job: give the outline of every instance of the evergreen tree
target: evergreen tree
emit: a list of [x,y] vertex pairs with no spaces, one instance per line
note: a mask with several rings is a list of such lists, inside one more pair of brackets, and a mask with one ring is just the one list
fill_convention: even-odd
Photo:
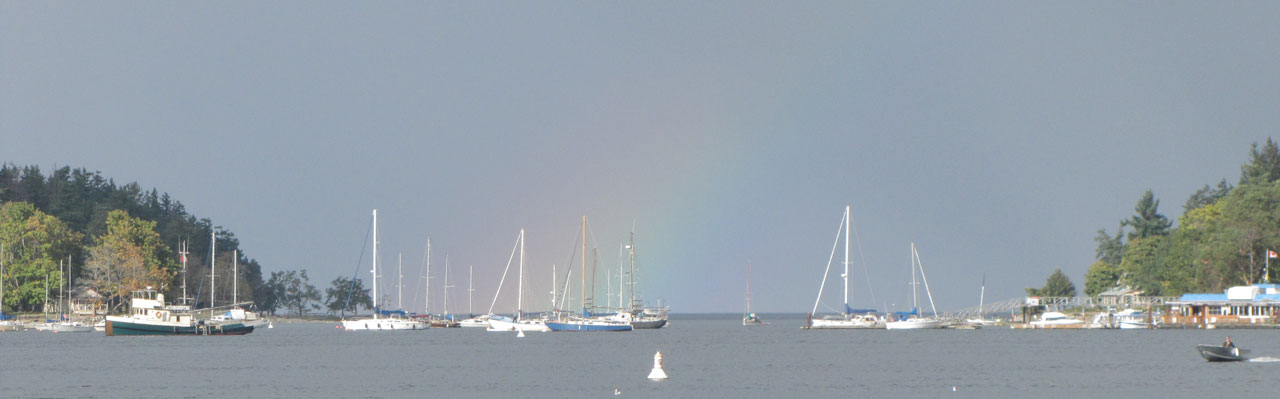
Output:
[[1147,190],[1135,206],[1135,210],[1136,214],[1128,220],[1122,222],[1122,226],[1128,226],[1134,229],[1128,236],[1129,240],[1154,236],[1166,236],[1171,225],[1171,221],[1164,216],[1158,213],[1159,201],[1155,199],[1151,190]]
[[1056,269],[1047,279],[1044,286],[1038,289],[1029,287],[1026,291],[1032,296],[1061,297],[1073,297],[1077,294],[1073,283],[1068,278],[1060,269]]
[[1269,136],[1264,146],[1260,150],[1256,142],[1252,145],[1250,153],[1250,158],[1249,162],[1242,166],[1241,171],[1240,185],[1251,184],[1265,184],[1273,182],[1280,179],[1280,150],[1272,139]]

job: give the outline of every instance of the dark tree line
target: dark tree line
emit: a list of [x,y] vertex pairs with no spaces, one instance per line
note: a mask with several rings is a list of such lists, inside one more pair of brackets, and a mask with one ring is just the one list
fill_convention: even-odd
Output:
[[[201,219],[187,212],[182,203],[155,189],[145,190],[137,182],[120,185],[96,171],[65,166],[57,168],[47,175],[37,166],[18,166],[5,163],[0,169],[0,203],[21,202],[32,204],[38,210],[55,218],[80,235],[82,243],[68,250],[72,266],[71,275],[78,280],[84,274],[82,269],[88,256],[87,249],[99,244],[94,241],[106,233],[108,216],[112,211],[123,210],[133,217],[155,223],[154,229],[166,247],[165,252],[176,258],[181,244],[185,242],[188,249],[188,269],[186,276],[189,296],[195,296],[207,283],[211,231],[217,230],[218,281],[230,281],[232,254],[236,254],[241,287],[238,298],[242,301],[259,300],[272,293],[264,287],[260,265],[241,250],[239,241],[230,230],[216,226],[208,219]],[[164,290],[169,299],[181,296],[182,280],[179,274]],[[219,283],[217,300],[221,305],[231,301],[230,283],[225,288]],[[208,287],[204,290],[196,305],[203,306],[209,299]]]
[[1269,137],[1264,145],[1253,144],[1237,185],[1232,187],[1224,178],[1214,186],[1206,185],[1191,194],[1183,206],[1183,213],[1174,229],[1170,220],[1158,212],[1159,202],[1149,189],[1136,203],[1133,216],[1123,221],[1113,235],[1099,229],[1096,238],[1096,260],[1085,276],[1085,294],[1092,296],[1114,287],[1129,287],[1142,291],[1143,295],[1174,296],[1190,292],[1218,292],[1231,286],[1274,281],[1279,274],[1265,267],[1269,250],[1280,251],[1280,147]]

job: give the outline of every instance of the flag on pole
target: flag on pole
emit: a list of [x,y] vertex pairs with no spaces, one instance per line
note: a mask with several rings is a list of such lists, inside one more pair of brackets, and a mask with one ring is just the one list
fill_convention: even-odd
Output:
[[1268,258],[1276,258],[1280,257],[1274,250],[1268,250],[1267,253],[1268,254]]

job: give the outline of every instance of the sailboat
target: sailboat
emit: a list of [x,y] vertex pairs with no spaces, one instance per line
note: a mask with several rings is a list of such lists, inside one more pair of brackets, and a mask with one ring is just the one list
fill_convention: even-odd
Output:
[[[583,215],[581,232],[582,236],[582,278],[581,290],[582,302],[582,315],[566,315],[558,314],[557,320],[550,320],[546,322],[547,328],[552,331],[597,332],[609,332],[632,331],[632,314],[624,311],[613,314],[592,317],[591,311],[593,298],[589,287],[594,285],[594,280],[589,286],[587,282],[586,257],[586,217]],[[566,296],[569,288],[566,283]]]
[[[848,280],[849,272],[849,232],[851,224],[851,206],[846,206],[846,208],[837,231],[837,235],[822,282],[813,309],[808,315],[807,328],[814,329],[877,329],[884,328],[884,322],[883,318],[876,316],[873,311],[866,311],[858,312],[851,308],[848,302],[849,292]],[[844,271],[841,276],[844,283],[844,306],[840,315],[831,315],[821,318],[814,318],[818,308],[836,249],[839,245],[843,228],[844,246]]]
[[629,250],[630,266],[631,307],[631,326],[636,329],[655,329],[665,327],[668,323],[668,315],[669,307],[663,306],[660,300],[657,307],[643,307],[641,301],[637,301],[635,297],[635,256],[634,231],[629,236],[629,243],[625,248]]
[[[488,327],[488,315],[481,315],[479,316],[475,316],[462,320],[458,323],[460,327]],[[472,294],[474,290],[472,282],[473,280],[473,266],[469,266],[468,291],[468,315],[474,315],[472,305]]]
[[59,321],[50,325],[53,332],[67,333],[65,332],[81,333],[94,332],[94,327],[90,324],[71,320],[72,315],[70,311],[70,306],[71,298],[68,292],[71,285],[70,271],[71,265],[68,256],[68,261],[66,265],[66,269],[62,274],[67,277],[63,279],[64,287],[60,287],[61,291],[59,309]]
[[[912,260],[911,270],[912,272],[912,292],[913,308],[911,312],[901,312],[898,314],[901,318],[897,320],[886,323],[886,329],[931,329],[942,328],[944,325],[938,318],[937,314],[928,285],[927,280],[914,243],[911,244]],[[919,269],[921,279],[924,283],[931,307],[933,311],[933,317],[923,317],[919,315],[917,300],[917,291],[916,270]]]
[[349,320],[342,320],[342,327],[347,331],[370,330],[424,330],[430,327],[427,324],[419,321],[398,317],[403,311],[386,312],[388,317],[379,317],[379,314],[384,312],[377,304],[377,280],[378,274],[377,261],[378,257],[377,244],[377,209],[372,210],[373,224],[372,228],[373,238],[372,265],[372,296],[375,302],[372,317],[363,319]]
[[748,260],[747,275],[746,307],[746,311],[742,321],[744,326],[753,325],[762,325],[764,321],[753,312],[751,312],[751,301],[750,278],[750,263]]
[[985,274],[983,274],[982,284],[980,290],[980,298],[979,307],[975,318],[965,320],[968,325],[975,327],[979,327],[994,323],[994,321],[984,319],[983,311],[985,292]]
[[4,285],[3,285],[5,250],[4,244],[0,242],[0,332],[13,331],[21,331],[25,329],[25,326],[13,316],[8,316],[3,313],[3,309]]
[[[520,255],[519,262],[518,291],[517,309],[513,318],[493,314],[492,309],[501,291],[503,281],[501,281],[488,315],[489,331],[521,331],[542,332],[549,331],[544,321],[539,319],[529,319],[524,317],[522,298],[523,294],[524,244],[525,229],[521,229],[518,240],[518,246]],[[504,272],[502,280],[504,280],[511,263],[510,260]],[[515,252],[513,247],[513,257]]]

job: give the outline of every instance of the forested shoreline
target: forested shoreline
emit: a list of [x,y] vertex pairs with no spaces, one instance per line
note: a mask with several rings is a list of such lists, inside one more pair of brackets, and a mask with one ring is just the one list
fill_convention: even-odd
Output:
[[[59,263],[69,263],[69,275],[78,287],[92,287],[106,297],[112,309],[120,309],[132,290],[151,286],[176,299],[182,295],[181,249],[185,244],[187,264],[186,282],[188,295],[200,306],[207,306],[211,235],[216,229],[217,280],[231,282],[233,255],[238,266],[238,298],[243,301],[263,301],[265,288],[259,263],[245,254],[233,232],[187,212],[182,203],[155,189],[145,190],[137,182],[120,185],[98,172],[81,168],[59,167],[46,176],[38,166],[18,166],[7,164],[0,167],[0,239],[5,267],[3,283],[5,287],[4,308],[16,311],[39,311],[44,298],[46,275],[52,288],[64,282]],[[216,301],[225,304],[232,300],[232,284],[217,284]]]
[[[1159,211],[1160,202],[1149,189],[1137,201],[1132,217],[1120,221],[1113,234],[1102,229],[1097,232],[1095,259],[1085,276],[1084,295],[1095,296],[1114,287],[1127,287],[1138,290],[1145,296],[1178,296],[1185,293],[1216,293],[1230,287],[1276,280],[1277,272],[1266,267],[1271,251],[1280,251],[1280,153],[1275,142],[1269,137],[1263,145],[1252,144],[1238,182],[1233,186],[1224,179],[1213,185],[1207,184],[1190,195],[1183,205],[1183,212],[1176,225]],[[1028,288],[1029,295],[1054,296],[1075,296],[1075,286],[1056,270],[1041,288]]]

